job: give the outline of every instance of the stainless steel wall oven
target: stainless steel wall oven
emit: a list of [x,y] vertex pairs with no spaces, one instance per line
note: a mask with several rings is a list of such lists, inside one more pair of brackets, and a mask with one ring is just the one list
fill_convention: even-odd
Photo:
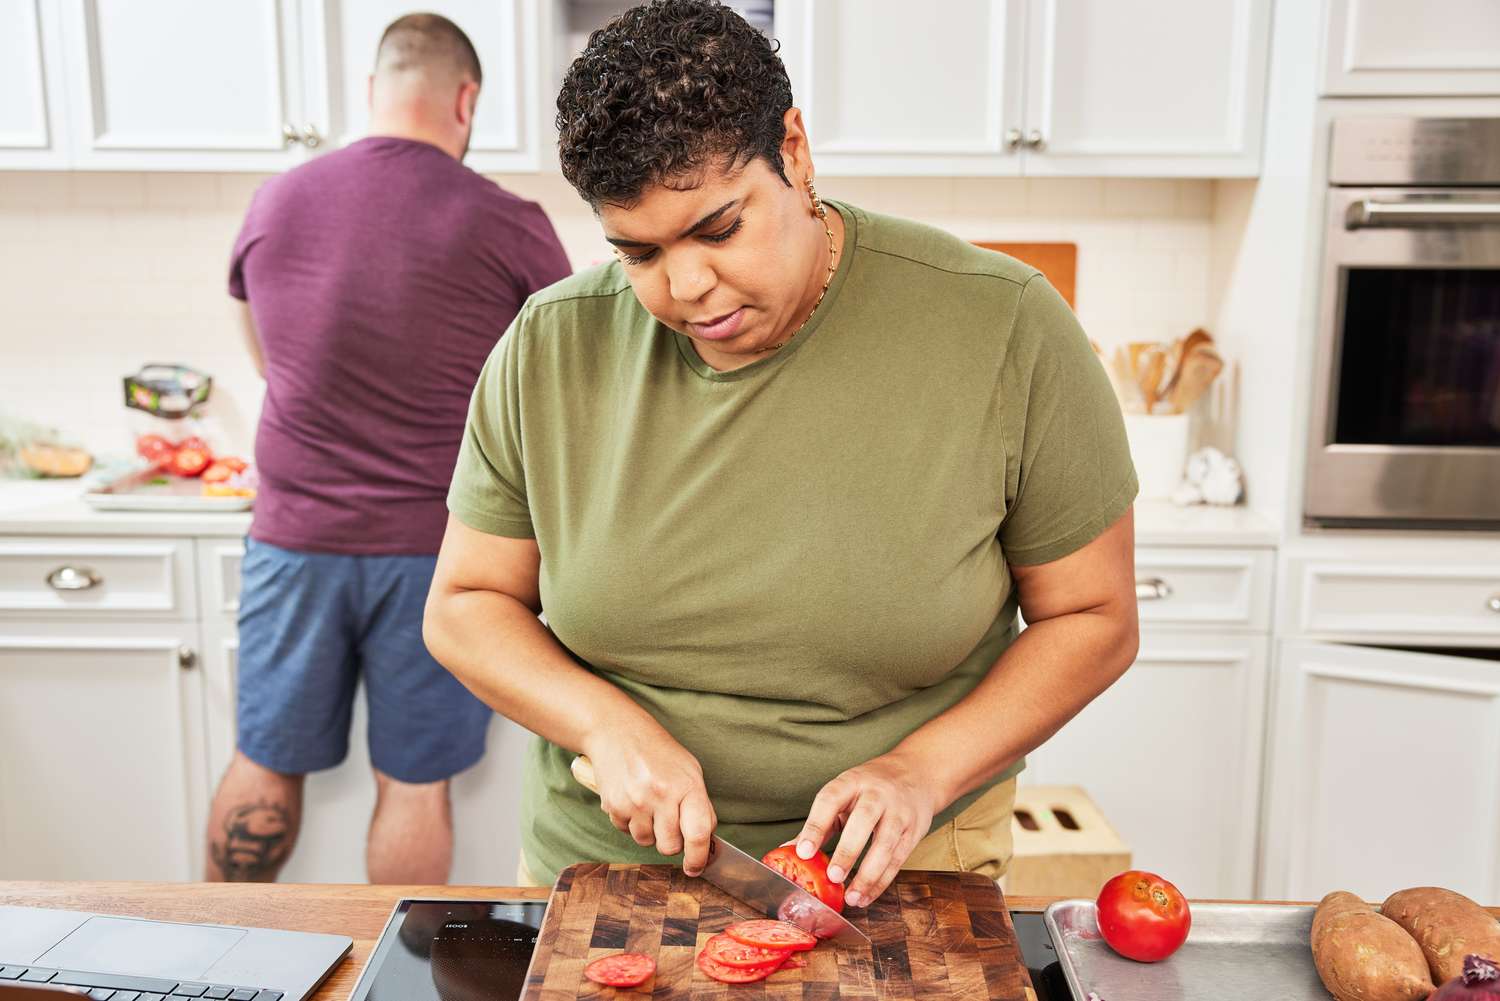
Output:
[[1304,512],[1309,523],[1451,527],[1500,525],[1500,118],[1367,118],[1336,119],[1332,128],[1317,354]]

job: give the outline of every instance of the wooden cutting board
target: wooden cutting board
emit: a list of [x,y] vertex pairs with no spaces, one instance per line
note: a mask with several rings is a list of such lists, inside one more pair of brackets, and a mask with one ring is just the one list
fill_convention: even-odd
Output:
[[976,242],[977,246],[1007,254],[1038,269],[1071,307],[1075,307],[1077,256],[1077,245],[1073,243]]
[[[871,950],[838,947],[826,942],[804,956],[805,968],[782,970],[761,983],[725,985],[708,978],[696,967],[695,958],[708,939],[736,921],[763,916],[699,878],[688,878],[675,866],[590,863],[571,866],[562,872],[551,897],[528,972],[523,1001],[564,1001],[568,999],[709,998],[719,1001],[877,999],[955,998],[964,1001],[1036,1001],[1001,893],[993,881],[973,873],[901,872],[890,888],[866,910],[851,910],[847,917],[871,938]],[[583,968],[596,958],[620,951],[639,952],[657,959],[655,978],[632,990],[602,987],[583,978]]]

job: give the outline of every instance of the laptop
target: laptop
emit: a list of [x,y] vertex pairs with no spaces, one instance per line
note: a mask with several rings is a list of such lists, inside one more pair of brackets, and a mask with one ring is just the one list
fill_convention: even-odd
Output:
[[471,900],[403,898],[397,903],[353,991],[350,1001],[498,1001],[520,998],[539,932],[549,901],[520,898]]
[[73,911],[0,905],[0,984],[83,987],[94,1001],[305,1001],[353,947],[350,937],[247,927],[169,922]]

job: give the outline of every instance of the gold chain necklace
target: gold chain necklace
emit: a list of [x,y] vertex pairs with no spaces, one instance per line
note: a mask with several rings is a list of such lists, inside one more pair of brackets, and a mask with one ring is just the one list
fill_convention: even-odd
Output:
[[[813,191],[815,211],[824,227],[828,242],[829,263],[824,282],[817,299],[808,315],[800,325],[783,341],[762,350],[775,351],[779,350],[795,338],[812,318],[826,295],[836,268],[834,237],[827,221],[827,210]],[[811,192],[813,187],[809,181],[808,186]]]

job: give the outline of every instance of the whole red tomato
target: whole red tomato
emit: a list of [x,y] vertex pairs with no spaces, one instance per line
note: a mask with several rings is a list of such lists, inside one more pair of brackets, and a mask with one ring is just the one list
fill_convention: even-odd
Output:
[[844,906],[844,885],[830,881],[826,872],[830,859],[822,852],[816,852],[811,859],[802,859],[796,853],[795,845],[785,845],[772,850],[762,858],[762,862],[803,888],[833,910],[841,912]]
[[136,438],[136,448],[137,454],[147,461],[153,468],[161,468],[169,462],[175,449],[173,445],[162,436],[154,434],[142,434]]
[[1128,958],[1143,962],[1156,962],[1169,956],[1183,944],[1189,933],[1191,918],[1188,902],[1174,885],[1158,875],[1140,870],[1130,870],[1115,876],[1105,884],[1097,900],[1098,925],[1105,940],[1116,952]]
[[203,452],[207,456],[212,457],[212,451],[208,445],[201,437],[195,436],[188,436],[177,442],[175,447],[179,450],[186,449],[190,449]]

